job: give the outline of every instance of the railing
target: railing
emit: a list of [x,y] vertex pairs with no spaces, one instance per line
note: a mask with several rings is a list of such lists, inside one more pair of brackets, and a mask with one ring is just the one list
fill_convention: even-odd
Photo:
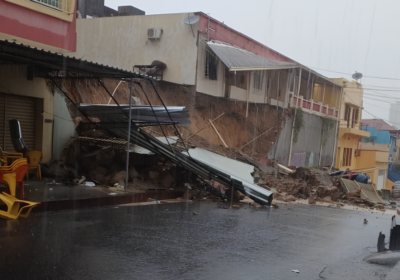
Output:
[[71,8],[73,4],[73,0],[30,0],[32,1],[54,9],[62,11],[68,13],[72,12],[71,9]]
[[301,107],[304,111],[315,114],[327,117],[329,117],[337,119],[339,115],[339,111],[334,108],[331,108],[326,105],[324,105],[321,103],[314,103],[313,100],[304,100],[302,96],[294,96],[290,98],[290,106],[293,107]]

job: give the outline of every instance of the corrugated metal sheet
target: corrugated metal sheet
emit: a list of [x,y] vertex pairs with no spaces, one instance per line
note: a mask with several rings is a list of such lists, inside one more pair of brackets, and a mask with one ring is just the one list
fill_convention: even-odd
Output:
[[[177,121],[179,125],[188,126],[190,125],[190,115],[186,107],[174,106],[167,106],[168,112],[165,110],[164,106],[153,106],[153,108],[147,105],[132,105],[132,121],[137,123],[144,122],[157,122],[157,118],[161,122],[171,122],[170,115],[173,121]],[[91,104],[77,104],[80,110],[90,116],[94,115],[97,118],[101,119],[106,122],[127,122],[128,120],[127,116],[129,109],[129,105],[121,105],[119,108],[117,105]],[[126,109],[126,114],[121,114],[121,108],[125,111]],[[153,109],[155,113],[154,116]]]
[[5,138],[4,150],[8,152],[15,152],[13,145],[11,141],[9,126],[9,120],[16,119],[20,121],[21,127],[22,136],[26,144],[32,151],[35,147],[35,123],[36,103],[36,99],[30,97],[4,94],[5,104],[5,127],[2,128],[1,132]]
[[256,70],[281,69],[286,69],[291,68],[300,67],[300,65],[295,63],[281,62],[268,59],[262,57],[250,52],[243,49],[219,42],[210,41],[207,42],[208,46],[215,54],[231,71]]

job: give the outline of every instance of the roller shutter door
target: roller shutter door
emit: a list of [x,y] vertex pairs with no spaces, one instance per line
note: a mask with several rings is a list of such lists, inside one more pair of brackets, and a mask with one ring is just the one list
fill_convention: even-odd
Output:
[[5,129],[5,94],[0,93],[0,146],[4,151],[5,149],[4,143],[5,139],[4,137],[5,135],[4,131]]
[[[11,140],[9,128],[9,120],[14,119],[20,120],[21,127],[22,137],[27,146],[32,150],[36,149],[35,148],[35,141],[36,99],[34,98],[23,96],[5,94],[1,94],[4,95],[0,99],[3,99],[3,109],[4,107],[3,119],[0,119],[3,122],[0,126],[0,143],[2,140],[2,147],[4,147],[4,150],[8,152],[15,152]],[[0,100],[0,108],[2,104]]]

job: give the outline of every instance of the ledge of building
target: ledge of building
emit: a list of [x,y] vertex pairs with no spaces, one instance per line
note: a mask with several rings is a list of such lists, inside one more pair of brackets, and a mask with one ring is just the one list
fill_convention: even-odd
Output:
[[359,129],[353,128],[339,128],[339,138],[341,138],[347,135],[354,137],[360,138],[361,139],[365,137],[370,137],[370,133]]

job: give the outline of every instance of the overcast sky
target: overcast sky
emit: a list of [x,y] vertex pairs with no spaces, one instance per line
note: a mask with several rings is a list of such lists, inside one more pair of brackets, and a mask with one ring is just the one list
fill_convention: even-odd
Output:
[[[106,5],[116,9],[121,5],[131,5],[143,10],[148,14],[156,14],[190,12],[201,11],[207,13],[218,20],[283,54],[311,68],[328,77],[343,77],[350,79],[355,71],[363,73],[365,77],[361,81],[365,89],[363,118],[372,118],[377,117],[388,121],[390,104],[394,102],[400,96],[400,37],[398,32],[400,24],[400,0],[354,0],[265,0],[229,1],[213,0],[191,1],[176,0],[170,1],[161,0],[143,1],[121,0],[106,0]],[[371,78],[367,76],[389,78],[385,79]],[[400,127],[400,118],[397,122]]]

